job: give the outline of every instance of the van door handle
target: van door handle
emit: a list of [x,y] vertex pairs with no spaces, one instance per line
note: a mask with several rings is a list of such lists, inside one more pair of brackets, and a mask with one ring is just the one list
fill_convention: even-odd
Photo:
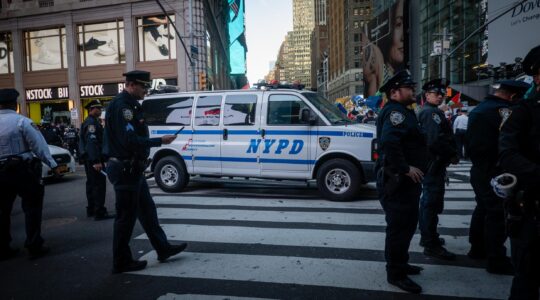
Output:
[[223,140],[227,140],[228,138],[228,129],[223,129]]
[[261,137],[264,138],[265,138],[266,131],[264,130],[266,129],[261,129]]

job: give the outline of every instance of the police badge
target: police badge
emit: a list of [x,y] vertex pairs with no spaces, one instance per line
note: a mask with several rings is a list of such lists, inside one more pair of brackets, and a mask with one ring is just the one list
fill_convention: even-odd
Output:
[[396,126],[400,124],[405,120],[405,116],[400,112],[396,111],[392,111],[390,115],[390,120],[393,125]]
[[439,115],[435,113],[433,113],[432,116],[433,121],[437,124],[440,124],[442,120],[441,119]]
[[507,108],[500,108],[499,111],[499,115],[501,116],[502,120],[500,125],[499,130],[501,130],[503,126],[506,121],[510,116],[512,113],[511,109]]
[[122,109],[122,112],[125,120],[130,121],[133,119],[133,112],[129,109],[126,108]]
[[88,132],[91,133],[95,133],[96,130],[95,125],[88,125]]
[[325,151],[329,148],[331,141],[330,137],[320,137],[319,140],[319,144],[322,150]]

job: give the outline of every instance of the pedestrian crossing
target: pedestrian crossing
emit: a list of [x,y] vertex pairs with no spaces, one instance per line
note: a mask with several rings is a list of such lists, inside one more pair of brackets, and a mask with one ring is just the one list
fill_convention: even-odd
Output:
[[[370,197],[355,202],[337,203],[321,199],[315,188],[298,185],[300,196],[287,194],[294,185],[280,188],[276,185],[235,191],[242,196],[234,196],[235,188],[220,185],[213,189],[191,189],[179,194],[165,194],[150,183],[162,227],[171,242],[187,241],[189,245],[186,251],[166,263],[158,263],[155,251],[147,252],[141,258],[149,261],[148,268],[132,274],[200,283],[209,287],[204,293],[196,294],[179,290],[164,294],[158,299],[248,299],[319,298],[306,295],[307,290],[317,291],[322,299],[398,299],[409,296],[386,282],[384,253],[385,223],[384,214],[374,193],[367,193]],[[481,262],[471,260],[467,257],[470,216],[474,208],[473,193],[469,183],[461,176],[453,176],[454,172],[468,173],[471,164],[461,163],[448,172],[451,178],[446,195],[445,210],[440,219],[440,232],[446,241],[447,248],[458,255],[458,259],[452,262],[436,260],[423,255],[418,232],[414,237],[410,247],[410,262],[424,267],[422,274],[413,278],[425,289],[419,298],[432,299],[436,297],[492,299],[507,299],[512,277],[486,273]],[[146,235],[142,234],[135,240],[147,240]],[[223,190],[228,190],[224,196],[214,196]]]

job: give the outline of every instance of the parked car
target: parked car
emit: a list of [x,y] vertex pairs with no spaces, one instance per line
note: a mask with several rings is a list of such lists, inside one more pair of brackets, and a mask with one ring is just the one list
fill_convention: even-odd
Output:
[[[74,157],[70,153],[67,149],[52,145],[48,145],[53,159],[57,162],[60,173],[57,177],[61,177],[70,173],[74,173],[76,169],[76,165]],[[49,178],[55,176],[54,172],[45,164],[43,162],[42,174],[42,178]]]

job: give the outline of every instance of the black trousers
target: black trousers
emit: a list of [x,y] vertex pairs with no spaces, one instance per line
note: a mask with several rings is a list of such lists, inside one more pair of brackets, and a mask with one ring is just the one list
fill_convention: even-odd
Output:
[[456,129],[455,135],[455,139],[456,141],[458,154],[460,157],[461,158],[468,158],[465,147],[466,139],[466,130],[460,129]]
[[540,274],[540,230],[538,223],[529,218],[526,218],[520,225],[516,235],[511,236],[511,251],[512,261],[516,273],[512,282],[510,300],[539,300]]
[[97,215],[103,214],[107,211],[104,205],[106,196],[106,176],[99,172],[94,169],[92,163],[85,161],[85,170],[87,179],[86,182],[87,209],[87,211],[93,212]]
[[14,202],[17,196],[20,196],[22,201],[22,208],[25,215],[26,241],[24,246],[30,249],[39,249],[42,245],[44,241],[41,236],[42,209],[43,207],[44,187],[41,183],[41,178],[31,171],[26,163],[22,163],[17,167],[7,169],[9,170],[0,171],[0,250],[8,248],[12,239],[10,232],[10,216]]
[[485,251],[489,260],[495,261],[506,257],[506,248],[504,245],[506,238],[504,210],[503,200],[495,195],[490,184],[491,177],[490,172],[483,168],[474,165],[471,169],[471,184],[476,195],[475,199],[477,204],[472,215],[469,236],[469,241],[472,247],[478,249]]
[[159,224],[156,207],[150,194],[148,186],[142,172],[136,172],[136,174],[130,174],[124,169],[124,165],[120,162],[110,161],[107,166],[107,171],[109,178],[115,189],[116,201],[116,216],[114,224],[113,251],[113,263],[115,267],[120,267],[128,263],[133,260],[132,254],[129,244],[132,235],[135,222],[138,219],[149,239],[153,247],[159,255],[168,249],[170,245],[164,232]]
[[389,195],[384,193],[380,177],[377,184],[379,191],[381,204],[385,213],[385,218],[387,225],[386,229],[385,248],[386,269],[388,278],[399,279],[406,276],[406,268],[409,258],[408,250],[418,224],[419,204],[419,200],[421,193],[421,184],[417,184],[407,177],[403,177],[402,181],[396,191]]
[[445,183],[446,170],[441,170],[441,171],[425,174],[422,185],[422,195],[420,200],[419,217],[419,227],[421,235],[421,241],[428,247],[435,247],[440,246],[439,234],[437,229],[439,220],[439,214],[443,213],[444,205]]

